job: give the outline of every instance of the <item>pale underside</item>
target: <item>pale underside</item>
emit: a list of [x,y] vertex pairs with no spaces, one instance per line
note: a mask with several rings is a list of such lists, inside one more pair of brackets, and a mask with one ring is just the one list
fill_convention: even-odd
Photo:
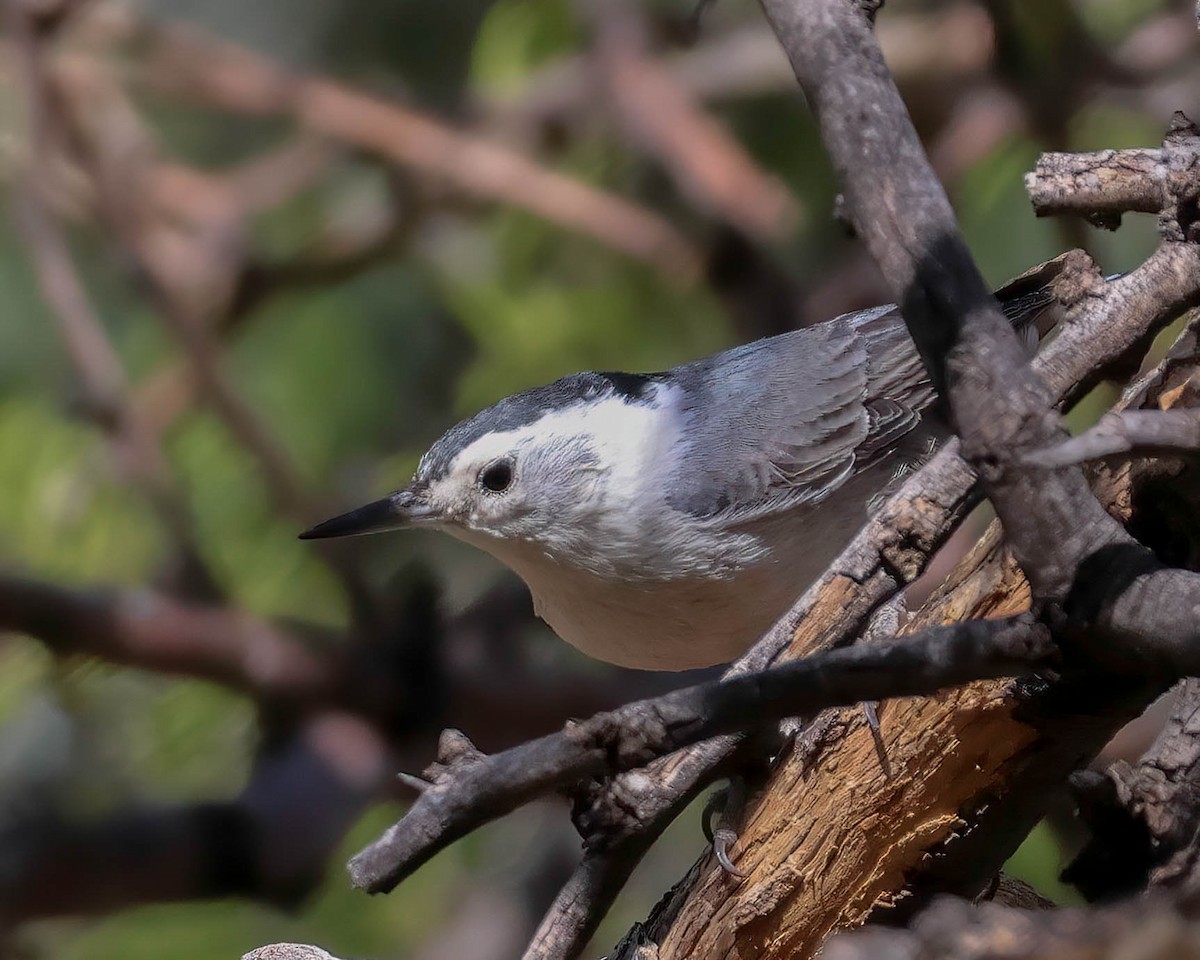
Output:
[[801,593],[833,561],[867,517],[866,505],[873,495],[888,486],[897,465],[867,471],[847,483],[820,505],[803,506],[749,523],[742,530],[772,545],[768,555],[724,578],[694,576],[657,580],[615,580],[569,564],[555,562],[534,545],[456,531],[455,535],[491,553],[521,576],[531,590],[537,614],[563,639],[591,657],[628,667],[651,670],[685,670],[729,662],[742,654],[786,612]]

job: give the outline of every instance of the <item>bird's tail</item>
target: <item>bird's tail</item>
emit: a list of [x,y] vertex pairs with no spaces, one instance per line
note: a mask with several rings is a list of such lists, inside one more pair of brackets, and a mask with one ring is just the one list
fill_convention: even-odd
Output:
[[1055,291],[1056,282],[1065,269],[1068,259],[1078,255],[1077,251],[1071,251],[1033,267],[999,287],[994,293],[1003,312],[1018,332],[1028,339],[1031,349],[1058,323],[1062,316],[1062,305]]

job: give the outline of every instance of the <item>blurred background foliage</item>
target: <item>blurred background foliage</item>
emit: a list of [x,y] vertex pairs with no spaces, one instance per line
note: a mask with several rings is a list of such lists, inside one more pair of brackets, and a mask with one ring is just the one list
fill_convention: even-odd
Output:
[[[333,237],[376,231],[381,209],[398,208],[396,237],[338,275],[281,285],[256,301],[221,336],[221,362],[244,401],[270,429],[316,503],[331,509],[377,497],[405,482],[423,449],[455,420],[504,395],[579,369],[655,370],[758,336],[880,300],[880,281],[831,214],[836,187],[801,101],[780,63],[724,63],[754,80],[694,84],[704,108],[744,149],[761,175],[784,184],[798,215],[774,234],[748,235],[678,182],[678,158],[663,157],[623,130],[618,106],[588,78],[598,13],[571,0],[255,0],[147,0],[134,10],[149,22],[185,21],[307,73],[337,78],[533,158],[538,165],[631,200],[672,225],[702,257],[698,272],[664,269],[510,204],[466,195],[348,145],[337,145],[318,177],[247,219],[244,249],[256,265],[301,262]],[[1033,218],[1021,182],[1041,150],[1154,145],[1174,108],[1195,108],[1195,47],[1172,54],[1170,37],[1185,32],[1189,4],[1172,0],[891,0],[879,27],[902,84],[986,276],[997,283],[1073,245],[1086,244],[1109,273],[1134,267],[1153,247],[1153,223],[1132,221],[1113,234]],[[14,830],[49,809],[86,823],[131,806],[235,797],[246,784],[264,733],[254,701],[217,684],[54,654],[33,638],[12,632],[0,638],[0,812]],[[29,242],[7,218],[0,227],[0,560],[6,572],[67,585],[172,586],[165,568],[173,544],[141,491],[115,467],[109,441],[81,409],[80,382],[31,267]],[[113,909],[98,917],[41,919],[15,928],[6,947],[19,957],[227,959],[270,940],[316,941],[343,955],[412,956],[447,926],[474,883],[508,884],[536,835],[548,829],[539,810],[525,811],[446,852],[388,898],[369,898],[350,890],[340,863],[397,815],[395,802],[373,804],[333,853],[325,879],[290,911],[232,899]],[[346,629],[351,609],[339,578],[296,534],[301,520],[281,510],[255,459],[205,403],[190,398],[162,424],[161,440],[192,517],[199,550],[229,606],[262,616]],[[179,378],[180,345],[166,333],[144,279],[95,211],[64,201],[73,260],[140,401],[155,409],[155,377]],[[297,137],[296,119],[226,110],[132,81],[130,95],[164,159],[205,171],[228,171]],[[353,545],[376,591],[413,558],[433,566],[447,609],[460,610],[502,576],[493,563],[448,539],[406,534]],[[750,0],[654,0],[639,8],[652,58],[677,64],[725,38],[766,31]],[[701,845],[695,816],[685,816],[662,842],[601,936],[607,944],[683,871]],[[0,106],[0,160],[9,194],[24,189],[18,173],[29,154],[24,109],[7,38]],[[1041,827],[1014,860],[1014,870],[1054,897],[1062,837]],[[954,21],[981,53],[966,64],[950,43],[932,51],[922,36]],[[533,655],[556,663],[574,656],[542,631],[529,632]],[[758,274],[769,277],[767,301],[785,304],[783,323],[756,312]],[[100,50],[133,72],[137,52]]]

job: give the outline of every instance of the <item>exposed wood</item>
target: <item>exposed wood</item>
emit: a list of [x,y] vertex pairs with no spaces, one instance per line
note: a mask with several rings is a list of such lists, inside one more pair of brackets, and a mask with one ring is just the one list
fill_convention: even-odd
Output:
[[[1070,691],[1056,694],[1037,684],[992,681],[928,698],[884,702],[879,713],[891,776],[882,771],[873,740],[856,708],[823,715],[822,732],[777,768],[766,790],[749,810],[732,858],[749,879],[739,883],[703,857],[640,932],[646,943],[658,943],[658,959],[753,957],[757,960],[797,960],[814,955],[830,931],[863,923],[876,907],[913,894],[974,882],[978,891],[1006,854],[991,850],[992,861],[974,850],[994,798],[1020,791],[1032,802],[1007,814],[1032,825],[1045,792],[1045,767],[1060,765],[1060,777],[1087,760],[1121,724],[1159,691],[1151,685],[1134,690],[1122,709],[1106,717],[1071,708]],[[1011,614],[1029,605],[1029,587],[999,542],[1000,530],[995,523],[985,538],[906,627],[914,631],[935,622]],[[1125,402],[1158,409],[1196,401],[1190,377],[1200,375],[1200,350],[1193,325],[1166,360]],[[1119,520],[1131,521],[1137,483],[1179,467],[1145,463],[1099,474],[1096,492]],[[1060,712],[1054,723],[1044,723],[1048,711]],[[818,638],[803,639],[800,653]],[[1036,729],[1024,720],[1040,719]]]

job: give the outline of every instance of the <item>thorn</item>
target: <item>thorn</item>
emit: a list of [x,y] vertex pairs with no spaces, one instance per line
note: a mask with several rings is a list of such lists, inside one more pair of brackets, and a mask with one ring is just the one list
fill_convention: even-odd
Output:
[[396,779],[403,784],[419,794],[424,792],[434,784],[418,776],[404,772],[400,772],[396,774]]

